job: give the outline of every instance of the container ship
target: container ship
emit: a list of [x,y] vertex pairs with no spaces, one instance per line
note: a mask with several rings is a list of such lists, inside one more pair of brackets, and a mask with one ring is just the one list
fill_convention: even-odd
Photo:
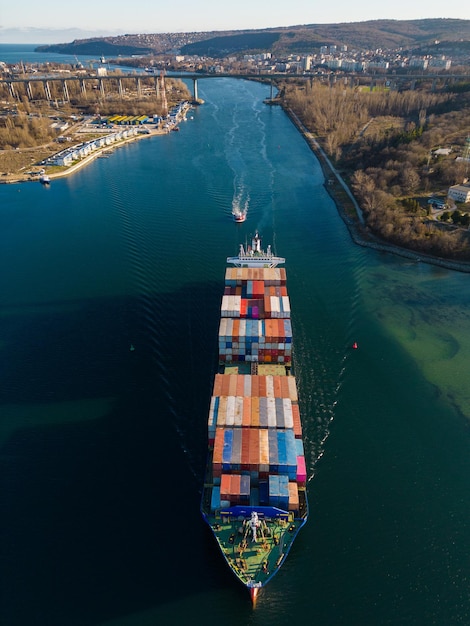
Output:
[[283,564],[300,529],[307,522],[308,508],[306,486],[307,476],[296,382],[292,369],[292,331],[285,268],[277,267],[285,263],[285,259],[274,255],[269,245],[264,252],[258,232],[249,246],[240,245],[239,256],[228,257],[218,337],[219,371],[215,376],[208,418],[208,456],[201,505],[202,515],[212,531],[222,554],[233,573],[249,591],[254,605],[260,590],[273,578]]

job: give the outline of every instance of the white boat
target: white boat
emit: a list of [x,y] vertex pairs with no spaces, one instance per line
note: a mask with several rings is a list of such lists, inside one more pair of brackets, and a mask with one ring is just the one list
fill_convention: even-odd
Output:
[[246,219],[246,213],[241,211],[238,209],[234,209],[232,212],[233,218],[236,223],[241,223],[245,221]]
[[44,185],[49,185],[51,181],[49,176],[45,174],[42,174],[39,178],[40,183]]

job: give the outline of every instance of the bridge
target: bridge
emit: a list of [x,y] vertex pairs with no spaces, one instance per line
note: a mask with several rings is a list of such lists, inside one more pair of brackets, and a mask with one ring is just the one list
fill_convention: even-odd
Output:
[[[101,96],[104,100],[110,90],[115,84],[119,97],[123,97],[125,93],[124,81],[132,80],[135,84],[135,91],[142,96],[144,85],[150,85],[158,98],[161,94],[161,75],[150,73],[125,73],[101,75],[92,74],[60,75],[54,74],[48,75],[0,79],[0,93],[3,89],[5,96],[20,101],[22,93],[31,101],[42,97],[49,101],[54,100],[52,93],[57,93],[57,89],[51,89],[51,85],[58,86],[65,102],[70,100],[68,85],[78,83],[81,96],[86,98],[89,90],[99,90]],[[277,81],[294,80],[304,80],[326,82],[333,84],[339,82],[353,86],[359,84],[369,84],[370,88],[381,85],[395,90],[402,88],[414,89],[418,82],[431,81],[433,91],[439,82],[446,84],[469,79],[464,75],[442,75],[438,74],[416,75],[405,75],[345,74],[341,75],[331,74],[327,75],[270,73],[174,73],[164,75],[168,79],[193,80],[193,100],[198,102],[198,81],[204,79],[225,78],[264,81],[269,82],[271,88],[270,99],[274,96]]]

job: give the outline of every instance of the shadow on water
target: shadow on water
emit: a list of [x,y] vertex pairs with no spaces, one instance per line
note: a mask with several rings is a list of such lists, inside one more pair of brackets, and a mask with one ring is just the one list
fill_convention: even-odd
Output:
[[[3,546],[3,613],[9,626],[39,623],[50,625],[95,624],[185,597],[185,590],[212,589],[228,583],[229,575],[199,514],[199,499],[206,452],[206,419],[216,361],[219,294],[210,284],[192,284],[177,292],[158,295],[150,309],[157,310],[157,298],[163,302],[179,332],[158,335],[158,352],[138,300],[119,299],[81,302],[79,311],[44,315],[40,313],[17,322],[10,366],[0,396],[2,405],[11,406],[21,402],[44,410],[54,401],[80,405],[84,398],[113,397],[109,412],[95,419],[40,421],[10,431],[1,450],[3,512],[0,523]],[[199,312],[192,306],[196,300],[207,305]]]

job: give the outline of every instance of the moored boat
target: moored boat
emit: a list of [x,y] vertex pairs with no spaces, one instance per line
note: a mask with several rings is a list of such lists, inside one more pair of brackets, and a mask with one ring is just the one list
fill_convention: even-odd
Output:
[[306,522],[308,514],[306,467],[296,381],[292,371],[292,332],[285,269],[277,267],[286,260],[274,255],[269,247],[264,252],[257,232],[247,250],[241,244],[238,256],[227,258],[227,263],[236,267],[227,267],[219,330],[219,370],[215,377],[208,419],[208,455],[201,506],[202,515],[211,529],[223,556],[234,574],[247,588],[254,604],[260,591],[279,570],[285,560],[300,529]]
[[45,174],[42,174],[39,178],[40,183],[44,185],[49,185],[51,181],[49,176]]

